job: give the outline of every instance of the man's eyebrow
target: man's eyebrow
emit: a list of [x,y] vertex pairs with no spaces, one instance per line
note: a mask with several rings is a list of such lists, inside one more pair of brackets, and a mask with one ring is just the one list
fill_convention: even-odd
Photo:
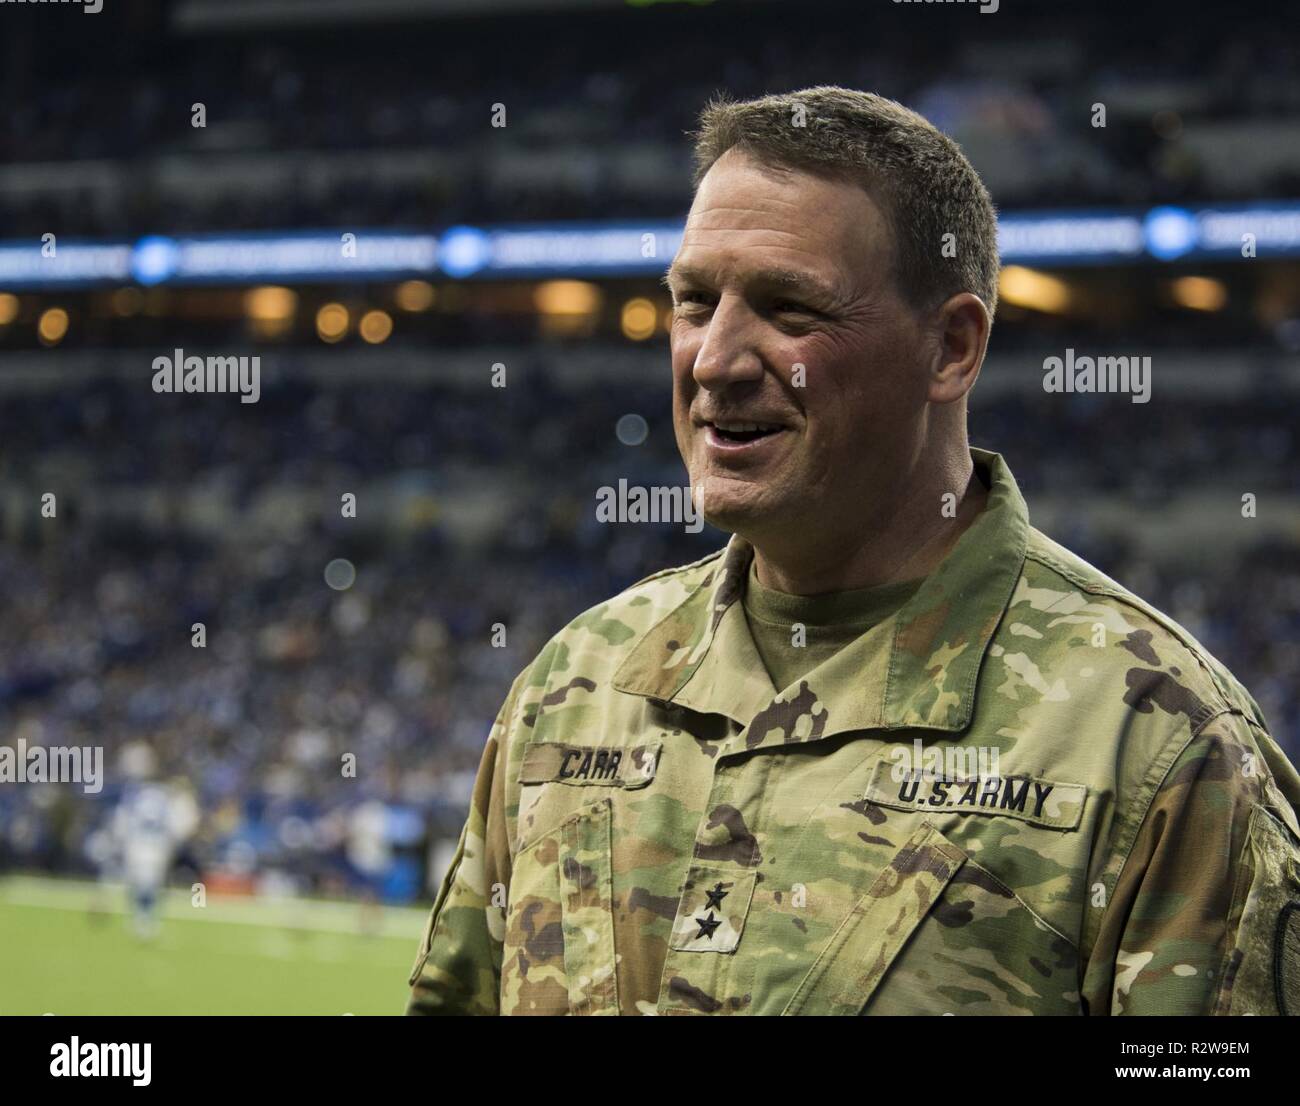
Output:
[[754,275],[759,282],[788,288],[803,289],[831,298],[834,294],[832,287],[821,278],[813,274],[797,270],[785,269],[766,269]]
[[669,287],[676,282],[708,280],[700,271],[690,266],[683,266],[671,265],[660,280],[662,284]]
[[[766,268],[749,273],[747,283],[810,291],[829,299],[834,298],[834,289],[821,278],[808,272],[784,268]],[[669,268],[660,281],[669,288],[674,283],[696,281],[709,282],[709,278],[698,270],[688,266]]]

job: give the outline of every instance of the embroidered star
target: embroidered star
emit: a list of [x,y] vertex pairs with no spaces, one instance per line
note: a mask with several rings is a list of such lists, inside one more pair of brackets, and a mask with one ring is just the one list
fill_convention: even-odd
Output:
[[711,911],[707,917],[696,917],[694,919],[700,927],[695,939],[704,938],[711,940],[713,932],[722,924],[720,919],[716,919]]
[[707,898],[706,909],[720,909],[722,899],[730,892],[723,889],[723,884],[719,881],[712,890],[706,891]]

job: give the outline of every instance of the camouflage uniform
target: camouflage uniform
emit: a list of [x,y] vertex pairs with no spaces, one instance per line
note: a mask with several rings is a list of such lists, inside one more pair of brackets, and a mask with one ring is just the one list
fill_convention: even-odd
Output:
[[[972,451],[992,487],[986,509],[904,607],[775,697],[738,603],[753,549],[736,537],[718,555],[655,575],[573,621],[517,678],[489,736],[461,844],[433,909],[411,977],[410,1013],[1177,1014],[1300,1012],[1300,778],[1268,734],[1257,703],[1185,630],[1029,526],[1022,495],[998,454]],[[998,774],[969,768],[978,749],[996,750]],[[946,761],[903,768],[901,751],[920,749]]]

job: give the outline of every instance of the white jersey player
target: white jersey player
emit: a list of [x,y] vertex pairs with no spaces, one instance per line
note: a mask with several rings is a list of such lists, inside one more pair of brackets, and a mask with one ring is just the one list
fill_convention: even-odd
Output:
[[139,937],[146,938],[156,935],[158,928],[158,900],[178,848],[194,829],[197,813],[192,797],[157,783],[141,783],[130,786],[114,814],[113,832],[122,862],[122,873],[129,893],[135,931]]

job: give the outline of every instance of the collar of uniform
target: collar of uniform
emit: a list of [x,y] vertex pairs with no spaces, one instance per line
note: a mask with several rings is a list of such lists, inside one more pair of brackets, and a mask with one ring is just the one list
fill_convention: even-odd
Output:
[[979,665],[1020,575],[1027,545],[1028,521],[1026,505],[1001,455],[972,448],[972,460],[988,473],[990,490],[985,509],[911,599],[893,617],[876,626],[773,700],[771,685],[745,623],[740,598],[754,550],[745,540],[733,536],[715,573],[637,644],[616,675],[613,686],[618,690],[671,702],[705,713],[718,713],[749,727],[745,747],[801,741],[864,728],[924,728],[957,732],[970,724]]
[[698,695],[688,704],[681,694],[685,686],[693,680],[706,658],[712,656],[714,666],[725,649],[712,649],[720,627],[725,624],[729,632],[738,617],[743,621],[743,607],[736,601],[741,597],[753,551],[750,545],[734,534],[712,573],[681,604],[655,626],[636,644],[616,673],[612,686],[617,690],[665,701],[677,702],[705,712],[720,713],[742,722],[743,702],[730,692],[736,685],[759,681],[766,693],[764,704],[771,699],[772,687],[746,628],[743,646],[730,631],[726,645],[737,645],[741,650],[727,679],[711,682],[715,694],[697,706]]

